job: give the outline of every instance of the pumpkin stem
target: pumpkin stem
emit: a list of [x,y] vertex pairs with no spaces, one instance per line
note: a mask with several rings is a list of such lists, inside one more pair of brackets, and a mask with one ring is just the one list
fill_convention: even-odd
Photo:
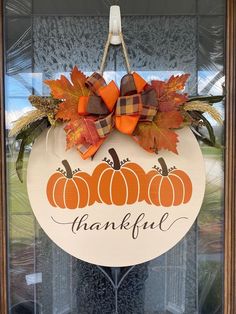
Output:
[[66,172],[66,177],[69,179],[71,179],[73,176],[72,170],[67,160],[63,160],[62,163],[65,168]]
[[114,148],[109,149],[108,151],[111,156],[113,160],[113,166],[114,170],[119,170],[121,165],[120,166],[120,161],[118,156]]
[[160,163],[162,171],[162,175],[164,176],[168,176],[168,169],[165,161],[162,157],[158,159],[159,164]]

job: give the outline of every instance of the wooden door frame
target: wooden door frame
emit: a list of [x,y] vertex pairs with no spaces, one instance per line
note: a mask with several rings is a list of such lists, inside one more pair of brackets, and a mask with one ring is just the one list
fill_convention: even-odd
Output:
[[3,19],[3,0],[0,0],[0,167],[1,165],[0,174],[0,313],[4,314],[8,314],[8,287],[7,272],[8,268],[7,263],[7,223],[6,190],[6,170],[5,163],[6,165],[5,155],[5,119],[4,98],[4,42]]
[[225,197],[224,201],[225,207],[225,237],[224,242],[225,246],[224,251],[224,314],[232,314],[236,313],[236,108],[235,110],[236,104],[236,0],[228,0],[227,3],[226,38],[226,91],[225,132]]
[[[224,241],[225,245],[224,250],[224,314],[232,314],[236,313],[236,225],[236,136],[236,95],[235,97],[236,89],[236,0],[227,0],[226,43],[226,99],[225,148],[225,236]],[[0,125],[0,147],[1,151],[0,156],[0,163],[1,167],[0,176],[0,184],[1,188],[0,197],[0,313],[4,314],[8,314],[8,283],[7,276],[8,270],[7,247],[7,225],[6,202],[6,177],[5,166],[6,162],[5,157],[5,123],[4,100],[4,61],[3,18],[3,0],[0,0]]]

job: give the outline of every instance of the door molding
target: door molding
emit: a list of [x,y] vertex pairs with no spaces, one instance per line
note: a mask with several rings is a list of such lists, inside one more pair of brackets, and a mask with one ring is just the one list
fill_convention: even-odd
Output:
[[3,48],[4,42],[3,19],[3,0],[0,0],[0,168],[1,166],[0,173],[0,313],[5,314],[8,312],[8,295],[7,268],[7,233],[6,200],[6,184],[5,151],[5,121],[4,98],[4,46]]
[[[226,37],[226,108],[225,116],[226,120],[225,129],[225,197],[224,202],[225,206],[225,210],[224,263],[224,314],[232,314],[236,313],[236,300],[235,296],[236,292],[236,135],[236,95],[235,97],[236,89],[236,0],[227,0]],[[5,115],[3,102],[4,94],[4,62],[3,58],[4,54],[3,27],[3,0],[0,0],[0,125],[0,147],[1,151],[0,156],[0,163],[1,167],[0,176],[0,184],[1,188],[0,197],[0,313],[4,314],[8,314],[8,289],[7,272],[8,268],[7,257],[7,225],[6,202],[5,143],[5,124],[4,119]]]
[[236,291],[236,108],[235,110],[236,102],[236,95],[235,97],[236,89],[236,0],[228,0],[227,3],[226,38],[226,104],[225,119],[226,123],[225,128],[225,197],[224,201],[225,207],[225,242],[224,269],[224,313],[227,314],[236,313],[236,299],[235,295]]

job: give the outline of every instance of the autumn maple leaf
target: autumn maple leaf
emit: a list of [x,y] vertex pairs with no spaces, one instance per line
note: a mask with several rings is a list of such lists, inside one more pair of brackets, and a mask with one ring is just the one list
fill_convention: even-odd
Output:
[[84,128],[83,130],[83,125],[82,118],[80,118],[80,119],[69,122],[64,128],[64,129],[66,133],[66,148],[67,150],[75,146],[77,146],[83,142],[83,138],[82,135]]
[[184,75],[171,76],[167,82],[156,80],[152,81],[151,84],[152,86],[156,91],[158,102],[158,106],[159,111],[163,112],[167,112],[177,110],[179,109],[177,108],[188,100],[187,94],[182,94],[178,93],[178,92],[183,90],[185,86],[186,82],[189,77],[189,74],[182,74]]
[[94,119],[90,118],[86,118],[85,120],[84,118],[84,129],[83,136],[86,142],[92,145],[96,145],[101,139],[98,134],[96,127],[94,123]]
[[174,111],[170,112],[159,112],[155,119],[152,123],[142,122],[139,123],[134,133],[134,137],[142,147],[148,151],[154,152],[158,152],[159,150],[164,149],[171,151],[178,154],[177,147],[178,140],[178,136],[174,130],[180,127],[183,122],[183,118],[178,111]]
[[185,87],[185,85],[190,75],[191,74],[181,74],[183,75],[178,75],[176,76],[172,75],[168,80],[165,85],[166,85],[165,88],[167,90],[170,92],[182,91]]
[[71,79],[71,83],[64,75],[61,75],[60,79],[54,80],[46,80],[45,83],[50,87],[52,96],[55,98],[61,99],[64,101],[59,105],[59,109],[56,115],[56,119],[62,119],[64,122],[69,120],[73,121],[79,118],[79,115],[77,109],[79,98],[82,96],[86,96],[90,93],[89,89],[85,86],[86,76],[75,66],[72,71],[70,75]]
[[94,145],[98,143],[100,139],[96,128],[94,123],[94,119],[90,118],[86,118],[80,117],[79,119],[69,122],[64,128],[64,129],[66,133],[66,141],[67,145],[66,148],[69,149],[75,146],[86,143],[87,144]]
[[179,111],[173,111],[171,112],[158,112],[154,120],[155,124],[160,128],[177,129],[180,127],[183,122],[183,118]]

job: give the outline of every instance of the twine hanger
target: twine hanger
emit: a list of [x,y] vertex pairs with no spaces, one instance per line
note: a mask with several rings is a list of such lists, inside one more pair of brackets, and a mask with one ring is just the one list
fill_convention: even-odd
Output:
[[[120,8],[117,8],[117,7],[119,6],[112,6],[110,12],[110,27],[106,44],[105,45],[103,55],[99,72],[102,76],[104,71],[104,70],[108,53],[110,45],[112,44],[111,42],[112,40],[112,36],[116,35],[117,37],[117,34],[120,39],[120,42],[122,46],[123,50],[123,52],[128,73],[131,73],[131,71],[128,54],[123,35],[121,29],[120,12]],[[114,14],[116,14],[118,13],[118,17],[114,15],[116,19],[119,19],[120,27],[120,31],[119,29],[118,34],[116,32],[115,35],[112,31],[112,26],[111,28],[113,15]],[[115,27],[117,27],[117,20],[115,20]],[[118,9],[118,11],[117,13],[117,9]],[[115,12],[113,11],[114,9],[115,11]]]

